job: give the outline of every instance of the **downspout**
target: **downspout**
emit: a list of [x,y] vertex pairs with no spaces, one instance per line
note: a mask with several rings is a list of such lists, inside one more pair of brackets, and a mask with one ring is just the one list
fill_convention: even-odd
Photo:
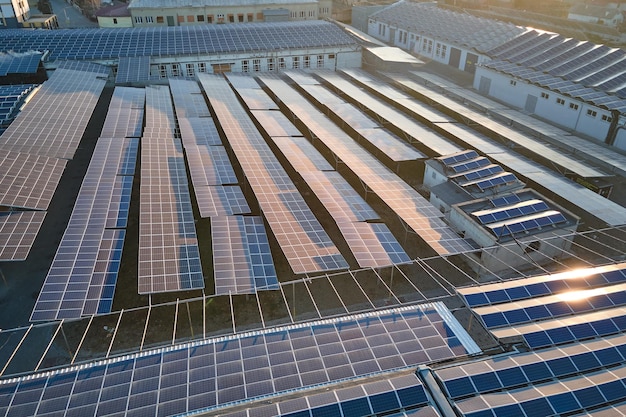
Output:
[[623,124],[622,126],[618,126],[620,114],[619,110],[611,110],[611,114],[612,120],[604,142],[609,145],[614,145],[618,131],[622,129],[626,128]]

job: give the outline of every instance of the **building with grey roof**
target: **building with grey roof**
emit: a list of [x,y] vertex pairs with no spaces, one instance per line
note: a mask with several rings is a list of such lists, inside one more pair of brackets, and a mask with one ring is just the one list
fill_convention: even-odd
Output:
[[390,44],[403,48],[424,58],[431,59],[473,73],[475,66],[487,59],[486,52],[526,31],[525,28],[488,19],[479,18],[472,15],[439,8],[436,3],[416,3],[408,1],[401,1],[371,15],[368,21],[368,33],[373,36]]

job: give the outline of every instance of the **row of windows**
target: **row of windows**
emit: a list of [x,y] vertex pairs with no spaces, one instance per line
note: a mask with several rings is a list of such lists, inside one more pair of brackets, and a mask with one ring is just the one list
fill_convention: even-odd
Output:
[[[211,14],[207,15],[177,15],[177,23],[205,23],[226,23],[224,22],[233,23],[237,22],[239,23],[259,21],[264,21],[264,14],[260,12],[255,14],[251,13],[243,14],[244,13],[234,14],[219,14],[215,15]],[[156,16],[156,20],[154,16],[134,16],[134,20],[135,24],[151,24],[153,23],[164,24],[166,20],[164,16]],[[314,10],[310,10],[308,11],[291,11],[291,18],[316,18],[316,14]],[[320,13],[324,10],[324,14],[329,14],[329,8],[320,8]],[[169,16],[171,21],[174,16]]]
[[[307,12],[305,11],[291,11],[290,16],[295,19],[296,18],[306,18],[307,16]],[[311,10],[309,10],[308,13],[308,17],[311,18],[315,18],[315,11]]]
[[[190,77],[194,77],[196,72],[207,73],[207,64],[203,62],[196,63],[191,63],[181,64],[177,63],[169,64],[158,64],[159,77],[167,79],[169,67],[169,74],[174,77],[183,76]],[[307,68],[311,68],[313,59],[317,68],[323,68],[325,63],[325,55],[317,55],[313,57],[306,55],[303,57],[295,56],[291,58],[291,69]],[[287,69],[287,61],[284,56],[276,58],[266,58],[265,63],[268,71],[282,70]],[[262,69],[262,59],[254,59],[252,60],[241,60],[241,72],[260,72]],[[328,60],[335,60],[335,54],[328,54]]]
[[[592,109],[587,109],[586,115],[595,118],[597,115],[597,111]],[[579,104],[570,101],[569,106],[570,110],[579,110]],[[560,97],[556,97],[556,104],[564,106],[566,102],[566,100]],[[607,115],[602,115],[601,120],[607,122],[612,122],[612,117]],[[545,99],[549,99],[550,96],[549,93],[541,92],[541,98]]]

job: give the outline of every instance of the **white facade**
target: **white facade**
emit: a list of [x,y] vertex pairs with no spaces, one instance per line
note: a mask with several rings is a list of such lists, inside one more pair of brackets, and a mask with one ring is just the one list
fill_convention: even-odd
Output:
[[197,2],[191,3],[187,2],[141,1],[133,1],[129,7],[134,27],[169,26],[178,26],[200,24],[221,24],[271,21],[274,17],[272,13],[283,10],[288,12],[287,19],[292,21],[324,19],[332,16],[332,0],[308,0],[304,1],[290,0],[283,1],[253,1],[217,2]]
[[0,0],[0,28],[14,28],[21,27],[23,22],[29,19],[30,15],[30,8],[27,0]]
[[373,19],[368,19],[368,34],[380,40],[389,44],[418,55],[423,58],[436,61],[469,72],[473,72],[476,65],[488,60],[486,56],[479,54],[472,50],[464,49],[447,42],[430,37],[417,34]]
[[151,75],[163,78],[182,76],[189,77],[194,77],[196,73],[243,72],[269,72],[290,69],[315,68],[325,69],[350,68],[358,68],[361,64],[361,51],[341,51],[336,48],[332,52],[327,48],[318,48],[320,49],[293,50],[282,52],[273,52],[252,54],[233,54],[217,56],[191,57],[151,57]]
[[[613,119],[611,111],[593,105],[558,93],[493,70],[483,67],[478,67],[474,79],[474,88],[481,93],[523,110],[562,127],[593,138],[602,142],[606,142]],[[619,129],[612,145],[619,149],[626,150],[626,129]],[[618,125],[623,125],[625,121],[621,116]]]

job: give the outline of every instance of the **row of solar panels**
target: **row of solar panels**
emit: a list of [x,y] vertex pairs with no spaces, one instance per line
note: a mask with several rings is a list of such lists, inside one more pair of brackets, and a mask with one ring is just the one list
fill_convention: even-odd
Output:
[[[422,384],[412,375],[385,380],[385,372],[401,369],[409,369],[420,364],[446,360],[480,352],[479,348],[441,302],[364,314],[198,341],[53,371],[0,380],[0,412],[4,415],[23,415],[38,416],[61,412],[67,415],[112,415],[116,414],[173,415],[220,408],[238,402],[265,398],[287,392],[298,393],[301,400],[274,403],[274,412],[284,415],[292,412],[309,413],[308,408],[316,409],[313,414],[342,409],[351,410],[351,416],[365,416],[364,412],[398,411],[423,406],[428,403]],[[316,396],[314,392],[307,397],[304,388],[337,382],[354,383],[351,389],[337,389],[337,395]],[[360,378],[376,376],[378,380],[371,383]]]
[[30,31],[8,30],[0,32],[0,48],[6,51],[24,52],[31,51],[50,51],[49,60],[63,60],[115,59],[123,57],[189,55],[277,50],[298,48],[355,46],[356,42],[338,26],[328,22],[318,21],[284,22],[238,25],[198,25],[163,28],[103,29],[94,29],[43,31]]
[[[119,87],[114,90],[110,108],[104,123],[104,130],[117,132],[118,136],[112,138],[100,137],[97,142],[67,227],[42,287],[31,316],[31,321],[58,320],[110,312],[119,271],[129,212],[131,194],[139,143],[139,139],[133,136],[140,130],[143,119],[143,103],[145,95],[144,90]],[[139,107],[139,115],[132,111]]]

